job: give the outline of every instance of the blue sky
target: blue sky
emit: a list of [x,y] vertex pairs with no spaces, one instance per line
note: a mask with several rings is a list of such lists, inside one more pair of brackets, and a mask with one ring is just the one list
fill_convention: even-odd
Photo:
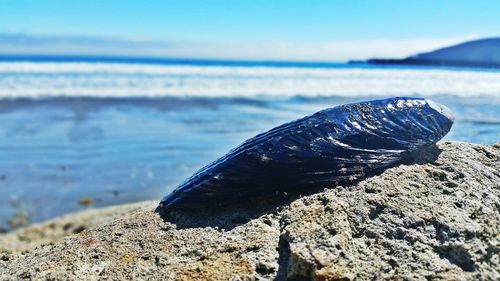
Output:
[[[118,1],[102,0],[71,1],[55,0],[0,0],[0,37],[0,52],[6,53],[23,52],[45,52],[116,53],[120,54],[222,58],[323,60],[340,60],[373,56],[403,56],[470,39],[500,35],[500,1],[424,0],[419,1],[373,0],[328,1],[308,0],[299,1],[269,0],[198,0],[157,1],[153,0],[122,0]],[[82,38],[86,40],[86,44],[81,44]]]

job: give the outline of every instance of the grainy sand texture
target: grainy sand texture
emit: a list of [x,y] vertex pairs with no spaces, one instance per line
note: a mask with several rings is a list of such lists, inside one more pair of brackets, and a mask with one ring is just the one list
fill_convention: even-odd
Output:
[[154,212],[157,202],[148,202],[90,211],[65,217],[0,236],[0,280],[34,279],[67,280],[329,280],[500,280],[500,144],[490,146],[451,142],[446,142],[424,152],[412,162],[389,169],[380,175],[366,179],[354,186],[338,187],[276,205],[251,209],[232,209],[219,212]]

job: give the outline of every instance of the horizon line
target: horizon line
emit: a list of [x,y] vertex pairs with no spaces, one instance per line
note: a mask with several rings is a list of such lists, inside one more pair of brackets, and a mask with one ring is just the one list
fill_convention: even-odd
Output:
[[4,33],[0,32],[0,54],[14,56],[54,56],[107,57],[138,57],[142,58],[218,60],[231,61],[285,62],[344,63],[354,60],[359,61],[375,58],[405,58],[416,54],[454,45],[468,41],[491,37],[472,35],[449,38],[383,38],[340,40],[327,40],[319,42],[299,42],[277,41],[261,42],[213,41],[174,41],[134,40],[123,38],[110,38],[86,36],[51,36]]
[[247,64],[251,65],[264,64],[279,64],[286,65],[290,64],[311,65],[341,65],[353,63],[364,63],[366,60],[302,60],[298,59],[294,60],[284,59],[260,59],[244,58],[240,59],[224,58],[181,57],[167,56],[156,56],[134,55],[91,54],[49,54],[36,53],[30,54],[18,53],[0,53],[0,62],[62,62],[100,62],[98,61],[109,62],[138,63],[146,63],[148,62],[152,64],[165,62],[166,63],[179,63],[184,64],[195,63],[218,64],[216,63],[233,64]]

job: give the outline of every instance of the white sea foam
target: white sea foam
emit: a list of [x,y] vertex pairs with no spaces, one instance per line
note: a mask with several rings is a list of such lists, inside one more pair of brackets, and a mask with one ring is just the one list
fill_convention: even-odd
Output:
[[29,97],[33,98],[58,96],[85,97],[156,97],[179,96],[227,97],[277,96],[281,97],[296,96],[339,96],[346,97],[367,96],[412,95],[430,96],[443,94],[464,97],[490,96],[495,100],[500,99],[500,72],[486,71],[405,68],[357,68],[353,67],[335,68],[273,67],[254,67],[165,65],[103,63],[49,63],[5,62],[0,64],[0,98]]

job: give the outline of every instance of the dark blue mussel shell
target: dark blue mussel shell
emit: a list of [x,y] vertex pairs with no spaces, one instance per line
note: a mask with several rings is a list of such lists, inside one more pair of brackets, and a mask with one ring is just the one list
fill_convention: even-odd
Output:
[[454,121],[452,114],[446,107],[426,99],[398,97],[343,105],[323,110],[309,116],[282,125],[248,140],[222,157],[198,171],[184,182],[176,189],[161,200],[160,207],[179,208],[191,208],[214,207],[248,202],[267,198],[280,194],[300,194],[312,189],[352,183],[381,171],[400,162],[405,154],[435,143],[448,133]]

